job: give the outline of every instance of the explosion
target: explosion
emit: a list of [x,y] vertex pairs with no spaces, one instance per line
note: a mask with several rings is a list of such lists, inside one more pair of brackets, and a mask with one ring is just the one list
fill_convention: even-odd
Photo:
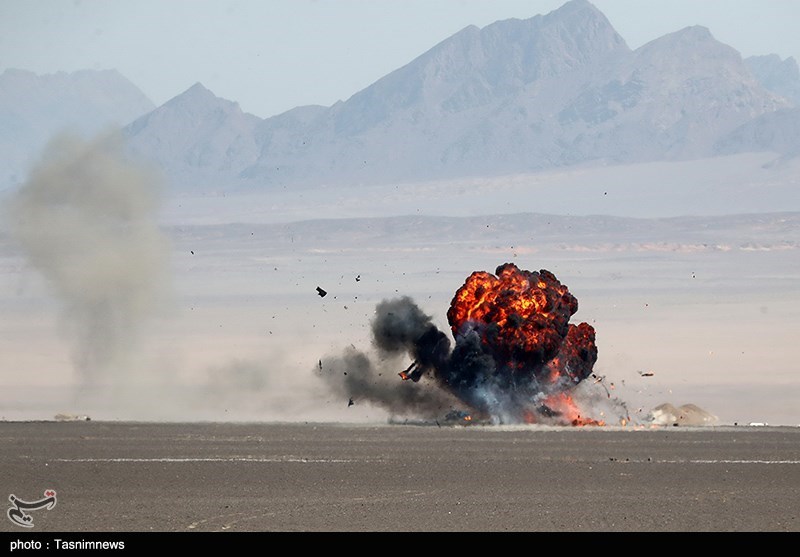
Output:
[[[403,382],[389,383],[365,355],[359,353],[326,360],[329,382],[351,400],[364,399],[396,412],[406,410],[433,418],[447,408],[465,422],[476,420],[498,423],[550,423],[576,425],[598,425],[602,423],[582,415],[573,397],[573,389],[591,374],[598,355],[594,328],[586,323],[574,325],[568,322],[578,309],[578,301],[551,272],[544,270],[537,272],[522,270],[510,262],[497,267],[494,275],[483,271],[473,272],[454,295],[447,316],[455,344],[451,351],[451,341],[409,297],[378,303],[372,325],[373,342],[385,359],[406,352],[414,361],[399,374]],[[402,401],[413,401],[413,408],[406,407]]]

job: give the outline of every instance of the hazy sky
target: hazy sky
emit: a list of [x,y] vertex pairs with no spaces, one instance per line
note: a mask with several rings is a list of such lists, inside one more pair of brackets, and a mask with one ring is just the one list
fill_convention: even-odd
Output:
[[[345,99],[471,23],[482,27],[502,18],[526,18],[558,8],[565,0],[0,0],[0,72],[11,67],[45,73],[83,69],[117,69],[159,105],[199,81],[219,96],[239,102],[244,110],[264,118],[302,104],[329,104]],[[710,28],[716,38],[738,49],[744,56],[773,53],[800,58],[800,0],[593,0],[632,48],[687,26],[699,24]]]

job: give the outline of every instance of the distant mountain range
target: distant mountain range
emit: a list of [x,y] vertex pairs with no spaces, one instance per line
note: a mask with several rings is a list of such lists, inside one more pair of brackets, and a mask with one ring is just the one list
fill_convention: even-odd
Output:
[[[0,186],[20,180],[21,163],[31,159],[25,150],[42,140],[57,126],[80,124],[91,130],[112,121],[123,122],[132,153],[161,165],[176,190],[229,190],[343,184],[369,184],[528,172],[576,164],[608,164],[697,158],[751,151],[772,151],[786,157],[800,153],[800,77],[795,59],[782,60],[775,55],[743,59],[736,50],[715,40],[707,28],[691,26],[631,50],[600,11],[586,0],[572,0],[553,12],[528,19],[499,21],[484,28],[469,26],[353,96],[330,107],[306,106],[266,119],[242,112],[236,103],[216,97],[199,83],[157,108],[115,71],[39,77],[9,70],[0,77],[0,143],[18,149],[0,162]],[[96,85],[82,89],[75,84],[90,77]],[[14,146],[14,131],[26,139]],[[37,94],[24,93],[22,81]],[[69,86],[48,83],[57,77]]]

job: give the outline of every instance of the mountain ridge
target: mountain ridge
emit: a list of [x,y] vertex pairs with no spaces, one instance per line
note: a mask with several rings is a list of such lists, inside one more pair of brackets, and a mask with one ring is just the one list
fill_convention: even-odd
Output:
[[[587,0],[572,0],[550,13],[498,21],[481,28],[469,25],[343,101],[327,106],[302,106],[265,119],[243,112],[236,102],[217,97],[199,82],[160,106],[152,107],[124,126],[131,154],[161,166],[175,191],[230,191],[348,184],[363,185],[535,172],[562,167],[695,159],[733,153],[770,150],[787,157],[800,150],[800,140],[794,133],[792,92],[795,81],[800,95],[800,77],[795,60],[769,57],[743,59],[737,50],[716,40],[708,28],[698,25],[674,31],[632,51],[600,10]],[[776,115],[793,116],[787,124]]]
[[[762,115],[790,107],[786,99],[760,85],[735,49],[716,40],[708,28],[694,25],[660,37],[632,51],[603,14],[587,0],[573,0],[545,15],[498,21],[484,27],[467,26],[413,60],[333,106],[292,111],[256,122],[253,139],[239,139],[249,145],[237,161],[214,154],[196,162],[198,166],[216,168],[219,187],[268,188],[352,183],[365,184],[535,171],[577,164],[611,164],[714,156],[723,137]],[[166,168],[176,167],[157,147],[142,140],[134,125],[128,129],[134,149],[156,159]],[[185,175],[184,170],[171,169],[173,175]],[[226,154],[239,152],[226,144]]]

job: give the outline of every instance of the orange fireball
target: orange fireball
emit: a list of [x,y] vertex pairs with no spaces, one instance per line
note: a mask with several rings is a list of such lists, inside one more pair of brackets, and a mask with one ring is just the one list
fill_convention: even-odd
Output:
[[575,384],[589,375],[597,357],[594,329],[589,324],[569,325],[569,319],[578,309],[578,301],[553,274],[545,270],[534,272],[521,270],[511,262],[497,267],[496,276],[486,272],[474,272],[455,294],[447,315],[455,339],[471,330],[479,332],[484,349],[496,360],[498,372],[524,376],[532,376],[544,383],[554,384],[564,379]]

